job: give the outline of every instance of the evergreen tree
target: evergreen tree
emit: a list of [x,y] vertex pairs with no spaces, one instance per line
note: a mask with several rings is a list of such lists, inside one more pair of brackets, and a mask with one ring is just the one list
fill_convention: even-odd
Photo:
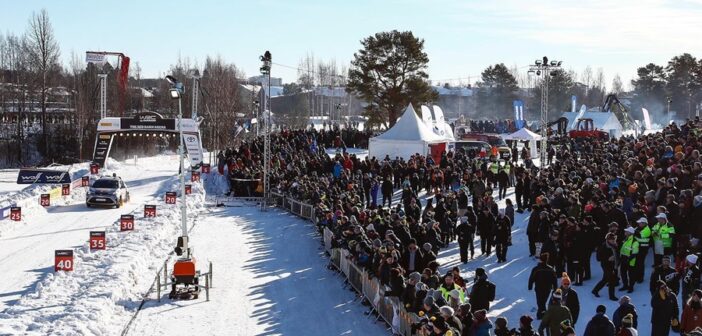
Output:
[[504,64],[500,63],[489,67],[484,70],[481,75],[482,82],[480,83],[477,94],[478,114],[479,117],[496,117],[505,118],[511,115],[512,104],[513,100],[517,98],[518,87],[516,78]]
[[685,118],[694,115],[695,106],[700,96],[700,88],[702,87],[701,68],[696,58],[686,52],[685,54],[673,57],[668,63],[666,70],[668,82],[667,83],[667,89],[669,96],[672,100],[670,107],[671,111],[676,111],[678,118]]
[[636,118],[639,114],[642,108],[647,108],[652,113],[658,115],[663,113],[666,94],[666,76],[663,67],[649,62],[646,66],[638,68],[637,73],[637,77],[631,81],[633,88],[634,97],[632,101],[632,113]]
[[368,103],[365,113],[369,118],[369,124],[383,124],[388,127],[392,127],[403,110],[409,103],[418,104],[435,101],[439,95],[432,89],[428,81],[428,75],[426,71],[429,59],[424,50],[424,40],[416,38],[410,31],[402,32],[394,30],[390,32],[380,32],[361,41],[363,48],[354,54],[354,58],[351,63],[352,67],[349,71],[348,92],[357,95]]

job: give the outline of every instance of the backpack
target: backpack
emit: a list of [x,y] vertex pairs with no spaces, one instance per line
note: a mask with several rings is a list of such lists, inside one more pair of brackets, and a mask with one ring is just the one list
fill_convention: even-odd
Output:
[[494,301],[495,299],[496,286],[495,284],[491,282],[486,280],[486,285],[485,285],[487,297],[489,301]]

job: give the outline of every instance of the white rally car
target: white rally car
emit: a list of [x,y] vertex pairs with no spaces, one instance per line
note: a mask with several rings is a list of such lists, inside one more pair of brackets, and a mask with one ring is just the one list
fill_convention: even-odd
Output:
[[86,195],[86,204],[89,208],[94,205],[103,206],[113,206],[118,208],[128,202],[130,197],[128,189],[121,178],[115,175],[111,176],[104,176],[93,182]]

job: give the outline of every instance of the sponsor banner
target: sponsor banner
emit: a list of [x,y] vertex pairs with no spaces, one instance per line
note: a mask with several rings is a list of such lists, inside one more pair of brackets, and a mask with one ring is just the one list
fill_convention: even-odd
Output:
[[121,118],[121,128],[125,130],[143,130],[147,131],[152,130],[160,131],[173,130],[177,129],[175,119],[164,119],[159,114],[153,113],[142,113],[136,115],[132,118]]
[[93,158],[93,161],[97,163],[101,166],[104,166],[107,157],[109,153],[109,149],[110,149],[113,137],[113,134],[98,134],[96,145]]
[[106,55],[102,53],[88,52],[86,52],[86,60],[85,58],[86,63],[92,63],[100,65],[102,65],[107,62],[106,61]]
[[183,138],[187,151],[189,158],[190,156],[191,166],[196,166],[202,163],[203,155],[198,134],[183,134]]
[[47,169],[20,169],[17,180],[17,184],[32,184],[36,183],[49,184],[59,184],[70,183],[72,182],[68,171],[63,171]]

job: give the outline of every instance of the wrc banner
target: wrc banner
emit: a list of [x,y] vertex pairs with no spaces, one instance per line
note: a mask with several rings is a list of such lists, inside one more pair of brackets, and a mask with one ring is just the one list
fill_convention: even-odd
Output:
[[106,63],[105,54],[99,53],[90,52],[86,52],[86,63],[92,63],[100,65],[102,65]]

